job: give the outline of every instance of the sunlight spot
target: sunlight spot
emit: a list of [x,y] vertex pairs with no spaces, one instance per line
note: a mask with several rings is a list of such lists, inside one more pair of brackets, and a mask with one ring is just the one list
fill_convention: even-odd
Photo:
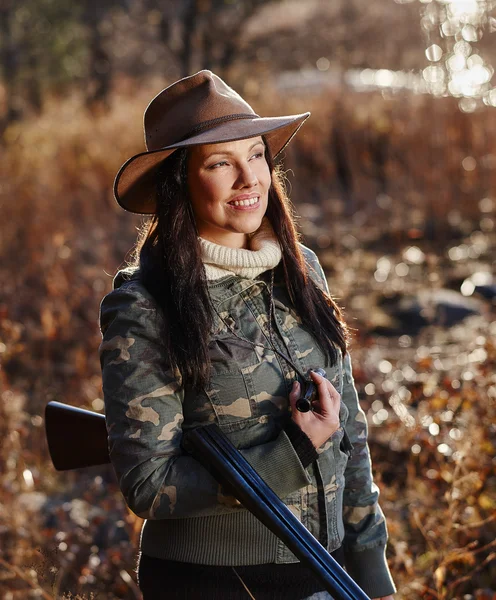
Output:
[[97,398],[93,400],[91,404],[93,409],[96,411],[100,411],[103,410],[104,406],[104,402],[102,399],[98,398]]
[[462,161],[462,167],[467,171],[474,171],[477,165],[476,161],[473,157],[469,156],[466,156]]
[[441,47],[437,44],[433,44],[427,48],[425,52],[427,59],[432,62],[439,61],[443,55],[443,51]]
[[453,411],[449,410],[445,411],[441,414],[441,420],[445,422],[449,422],[452,421],[454,415]]
[[395,386],[393,381],[389,380],[385,380],[382,384],[382,390],[387,393],[391,392],[394,390]]
[[374,272],[374,277],[377,282],[382,283],[386,281],[388,277],[388,271],[381,270],[378,270]]
[[380,400],[375,400],[372,404],[372,406],[371,407],[374,412],[377,412],[383,408],[383,402]]
[[456,441],[458,441],[463,437],[463,433],[457,428],[454,428],[450,430],[449,435],[450,438]]
[[317,69],[320,71],[326,71],[329,69],[330,65],[330,61],[325,57],[320,57],[316,62]]
[[437,450],[442,454],[446,456],[447,456],[451,455],[453,451],[452,450],[448,444],[443,443],[439,445],[438,444]]
[[29,469],[25,469],[23,472],[23,476],[25,483],[27,487],[32,488],[34,485],[34,481],[32,473]]
[[392,369],[392,365],[389,361],[385,360],[381,360],[379,364],[379,371],[384,374],[390,373]]
[[415,246],[409,246],[403,253],[403,259],[411,263],[418,264],[423,263],[425,259],[425,255],[421,249]]
[[428,427],[433,423],[433,419],[432,416],[428,415],[425,415],[421,417],[420,421],[423,427]]
[[387,420],[389,416],[389,413],[387,409],[381,408],[377,413],[377,418],[382,422]]
[[460,290],[462,294],[463,295],[467,297],[472,295],[475,290],[475,285],[469,280],[465,280],[461,286]]
[[436,423],[431,423],[428,428],[430,434],[434,436],[435,436],[439,435],[440,429],[439,425]]
[[488,197],[486,197],[479,201],[479,209],[481,212],[488,213],[492,212],[495,208],[494,203],[492,199]]

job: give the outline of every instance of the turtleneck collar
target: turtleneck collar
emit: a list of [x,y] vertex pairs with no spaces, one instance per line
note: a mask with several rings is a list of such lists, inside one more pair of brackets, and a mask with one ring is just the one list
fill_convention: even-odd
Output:
[[267,270],[274,268],[280,262],[282,255],[279,243],[268,219],[265,216],[259,229],[249,237],[250,249],[244,249],[232,248],[216,244],[200,237],[202,257],[205,267],[207,280],[214,280],[219,279],[229,274],[233,274],[252,279]]

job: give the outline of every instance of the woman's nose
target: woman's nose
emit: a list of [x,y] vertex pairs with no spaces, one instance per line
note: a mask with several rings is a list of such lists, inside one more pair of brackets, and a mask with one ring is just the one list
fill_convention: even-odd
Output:
[[258,183],[258,179],[255,173],[251,168],[249,164],[239,166],[238,180],[237,181],[238,187],[252,187]]

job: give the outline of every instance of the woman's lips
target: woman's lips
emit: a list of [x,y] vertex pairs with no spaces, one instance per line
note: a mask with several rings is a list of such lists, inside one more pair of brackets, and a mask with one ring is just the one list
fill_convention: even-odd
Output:
[[252,198],[241,200],[235,200],[228,203],[229,206],[236,210],[253,210],[257,209],[260,205],[260,197]]

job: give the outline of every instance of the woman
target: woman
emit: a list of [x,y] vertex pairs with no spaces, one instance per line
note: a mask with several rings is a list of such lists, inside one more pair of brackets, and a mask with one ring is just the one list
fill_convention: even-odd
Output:
[[[210,71],[202,71],[165,88],[147,107],[144,123],[147,151],[129,159],[117,174],[114,190],[118,203],[128,211],[154,215],[139,242],[136,265],[119,273],[101,308],[102,344],[100,350],[111,459],[128,506],[146,521],[142,531],[139,581],[145,600],[160,598],[331,598],[283,544],[232,497],[181,446],[183,431],[215,421],[316,538],[330,550],[371,597],[391,600],[394,587],[385,560],[386,528],[371,475],[364,414],[359,408],[347,350],[347,330],[340,311],[327,291],[325,277],[314,253],[298,243],[291,211],[272,161],[296,133],[309,114],[261,119],[240,96]],[[311,379],[319,393],[312,411],[301,413],[294,407],[302,388]],[[324,367],[327,379],[311,370]]]

